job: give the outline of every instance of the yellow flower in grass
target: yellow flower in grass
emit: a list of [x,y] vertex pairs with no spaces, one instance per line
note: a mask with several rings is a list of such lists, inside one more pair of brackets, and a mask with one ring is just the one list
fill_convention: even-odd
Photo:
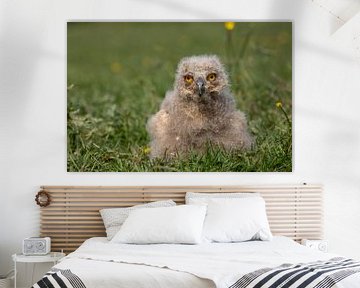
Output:
[[149,147],[144,147],[143,150],[144,154],[149,154],[151,152],[151,148]]
[[279,100],[277,103],[276,101],[276,107],[278,108],[282,108],[282,104]]
[[224,25],[225,25],[225,29],[229,31],[233,30],[235,26],[235,22],[225,22]]

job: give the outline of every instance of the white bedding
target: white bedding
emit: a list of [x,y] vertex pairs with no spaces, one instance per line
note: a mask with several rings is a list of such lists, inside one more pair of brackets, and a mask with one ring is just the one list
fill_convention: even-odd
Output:
[[[312,250],[297,243],[285,237],[274,237],[272,241],[254,241],[239,243],[206,243],[198,245],[179,245],[169,244],[147,245],[113,244],[109,242],[104,238],[92,238],[88,240],[74,252],[70,254],[54,267],[61,269],[68,269],[81,278],[87,288],[98,287],[118,287],[125,288],[136,287],[145,288],[149,287],[156,288],[170,287],[174,288],[187,287],[213,287],[226,288],[232,285],[236,279],[247,273],[266,267],[275,267],[285,263],[305,263],[320,260],[326,260],[338,256],[335,255]],[[355,288],[360,287],[360,272],[344,279],[333,287],[344,287]]]

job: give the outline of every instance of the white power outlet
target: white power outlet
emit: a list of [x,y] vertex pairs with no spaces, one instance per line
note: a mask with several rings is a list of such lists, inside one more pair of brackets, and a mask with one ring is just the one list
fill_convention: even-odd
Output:
[[328,242],[324,240],[313,240],[303,239],[301,242],[301,244],[312,249],[317,250],[323,252],[327,252],[328,250]]

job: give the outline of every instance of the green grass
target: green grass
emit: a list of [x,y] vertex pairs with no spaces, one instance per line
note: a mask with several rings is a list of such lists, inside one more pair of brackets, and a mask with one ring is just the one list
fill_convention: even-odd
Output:
[[[127,171],[131,172],[164,171],[172,172],[183,171],[215,172],[258,171],[266,172],[277,171],[283,172],[292,171],[292,31],[291,23],[237,23],[234,30],[230,32],[225,30],[223,23],[69,23],[67,41],[68,49],[67,74],[68,96],[67,103],[67,167],[68,171],[94,172],[103,171]],[[166,91],[172,88],[177,63],[182,57],[200,54],[216,54],[222,58],[230,73],[232,88],[239,109],[247,114],[250,129],[256,140],[255,148],[248,152],[237,152],[229,153],[219,148],[209,146],[205,155],[192,154],[187,158],[170,161],[149,159],[148,154],[149,137],[145,128],[148,118],[157,111]],[[277,101],[282,102],[282,107],[276,108]]]

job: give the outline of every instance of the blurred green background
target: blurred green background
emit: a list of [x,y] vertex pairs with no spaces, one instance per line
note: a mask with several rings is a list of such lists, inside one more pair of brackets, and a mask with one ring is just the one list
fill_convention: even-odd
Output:
[[[231,25],[226,27],[223,22],[199,23],[93,23],[69,22],[67,29],[67,161],[68,171],[96,172],[103,171],[119,172],[124,171],[206,171],[210,172],[235,171],[292,171],[292,22],[237,22],[231,30]],[[200,54],[216,54],[221,58],[230,74],[231,86],[239,109],[247,114],[250,129],[256,140],[256,146],[252,151],[229,153],[218,148],[210,147],[205,155],[193,154],[189,157],[168,162],[161,159],[149,160],[149,137],[145,128],[146,122],[151,115],[157,112],[167,90],[172,89],[177,64],[182,57]]]

